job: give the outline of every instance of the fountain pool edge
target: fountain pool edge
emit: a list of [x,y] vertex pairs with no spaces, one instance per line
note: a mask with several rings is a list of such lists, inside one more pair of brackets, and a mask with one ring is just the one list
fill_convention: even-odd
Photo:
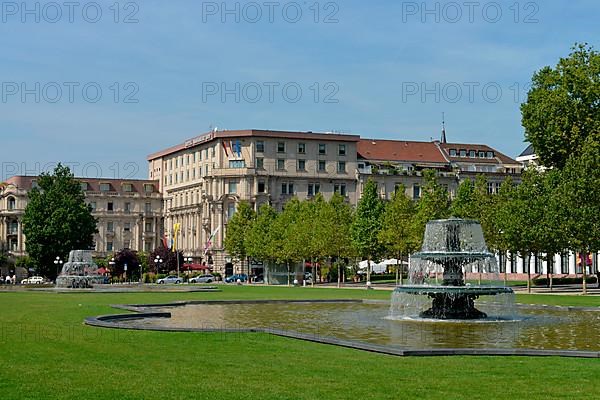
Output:
[[[555,350],[484,348],[426,348],[420,349],[408,348],[404,349],[395,347],[373,344],[359,341],[338,339],[332,337],[318,336],[291,331],[260,328],[186,328],[149,326],[141,324],[131,324],[131,320],[141,320],[147,318],[171,318],[171,312],[149,312],[148,310],[155,307],[171,307],[184,306],[190,304],[257,304],[280,303],[364,303],[364,300],[359,300],[337,299],[339,300],[232,300],[182,301],[160,304],[111,305],[112,307],[136,312],[132,314],[114,314],[89,317],[84,320],[85,325],[103,328],[159,331],[163,332],[246,333],[263,333],[316,343],[325,344],[388,355],[401,356],[544,356],[587,358],[600,358],[600,352],[575,350]],[[130,321],[126,324],[120,322]]]

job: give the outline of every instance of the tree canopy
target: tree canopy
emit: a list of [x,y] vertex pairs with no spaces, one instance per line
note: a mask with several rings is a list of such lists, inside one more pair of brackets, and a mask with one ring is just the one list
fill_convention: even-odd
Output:
[[23,217],[23,232],[27,240],[27,251],[36,266],[38,273],[52,279],[56,278],[56,267],[53,263],[57,256],[65,260],[71,250],[80,249],[91,249],[94,244],[94,235],[97,231],[96,225],[97,221],[91,214],[91,207],[86,203],[80,182],[76,180],[68,167],[59,164],[52,173],[42,173],[37,182],[37,186],[29,192],[29,201]]

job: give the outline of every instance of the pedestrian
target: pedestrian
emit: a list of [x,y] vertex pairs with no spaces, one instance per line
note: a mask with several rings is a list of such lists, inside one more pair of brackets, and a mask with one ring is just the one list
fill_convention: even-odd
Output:
[[10,279],[10,275],[7,275],[5,278],[5,284],[7,285],[11,283]]
[[16,283],[16,276],[17,275],[13,274],[12,279],[12,284],[15,285]]
[[4,278],[2,274],[0,274],[0,285],[3,285],[4,283]]

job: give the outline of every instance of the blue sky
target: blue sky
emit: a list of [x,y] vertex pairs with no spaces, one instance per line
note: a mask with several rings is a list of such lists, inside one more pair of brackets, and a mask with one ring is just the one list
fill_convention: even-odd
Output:
[[533,72],[566,56],[575,42],[587,42],[599,48],[600,32],[596,25],[600,9],[598,1],[478,2],[444,2],[361,1],[237,2],[159,1],[118,2],[118,16],[113,1],[80,2],[69,8],[61,2],[27,2],[27,10],[18,2],[2,2],[0,20],[0,180],[12,174],[36,173],[61,160],[72,166],[77,175],[146,178],[146,155],[207,131],[210,126],[226,129],[247,128],[352,132],[367,137],[419,140],[439,138],[442,112],[446,115],[448,141],[486,143],[514,157],[524,148],[519,107]]

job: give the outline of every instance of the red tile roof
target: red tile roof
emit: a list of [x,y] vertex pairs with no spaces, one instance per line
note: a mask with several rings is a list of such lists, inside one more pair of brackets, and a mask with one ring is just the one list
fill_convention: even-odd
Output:
[[367,139],[361,139],[358,144],[358,156],[363,159],[377,161],[394,161],[417,162],[448,164],[448,160],[444,156],[440,150],[436,142],[399,141],[395,140]]
[[[517,161],[494,149],[486,145],[478,144],[451,143],[440,144],[440,146],[445,152],[447,157],[453,162],[474,162],[478,163],[503,164],[515,164],[520,165]],[[466,151],[473,150],[477,152],[482,151],[486,152],[491,151],[495,154],[493,158],[483,158],[475,157],[477,158],[463,157],[452,157],[448,154],[450,149],[455,149],[458,153],[460,149],[468,150]]]

